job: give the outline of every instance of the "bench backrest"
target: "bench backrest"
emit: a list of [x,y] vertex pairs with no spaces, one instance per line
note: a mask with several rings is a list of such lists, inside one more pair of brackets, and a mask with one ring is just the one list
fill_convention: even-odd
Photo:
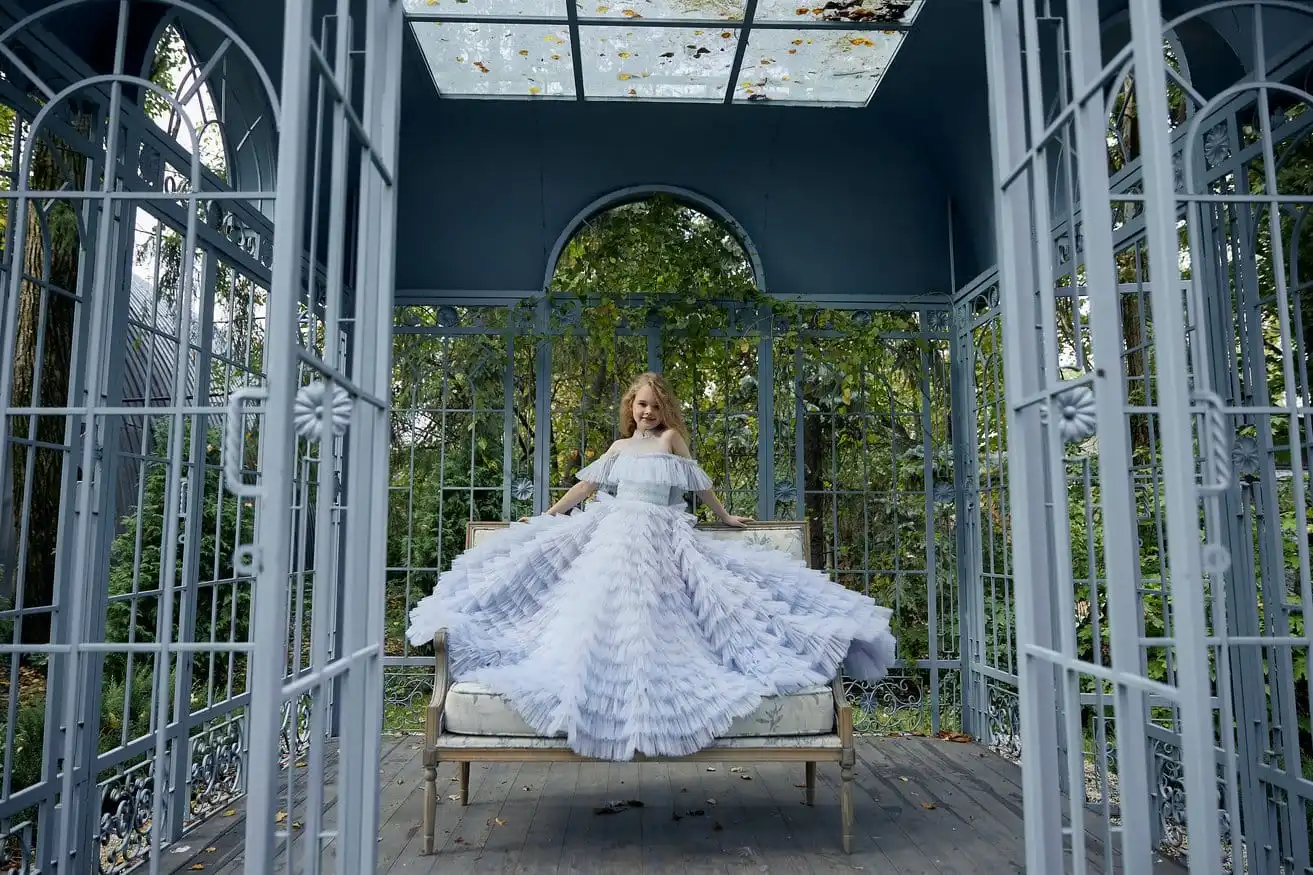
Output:
[[[698,524],[698,529],[714,538],[736,540],[741,540],[751,545],[780,550],[810,565],[810,540],[807,520],[751,522],[746,528],[736,528],[718,525]],[[472,547],[478,544],[491,533],[507,527],[509,523],[497,521],[472,521],[467,524],[466,548]]]

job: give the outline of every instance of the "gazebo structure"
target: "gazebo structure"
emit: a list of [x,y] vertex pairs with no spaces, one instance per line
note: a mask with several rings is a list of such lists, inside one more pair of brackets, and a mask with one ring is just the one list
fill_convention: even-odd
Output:
[[[624,871],[1155,872],[1312,873],[1313,784],[1310,517],[1313,206],[1313,3],[1301,0],[509,0],[0,0],[0,390],[6,413],[0,484],[0,873],[321,872],[575,871],[620,852]],[[688,402],[697,452],[733,509],[765,519],[809,518],[813,562],[894,608],[902,667],[877,686],[848,685],[864,738],[857,848],[840,858],[807,813],[778,801],[790,778],[637,765],[487,773],[468,810],[454,806],[438,856],[417,857],[414,731],[430,692],[432,656],[403,642],[406,613],[461,547],[465,523],[539,512],[611,435],[618,383],[646,367],[665,369]],[[647,203],[669,204],[720,244],[735,288],[604,288],[559,279],[609,217]],[[578,826],[630,791],[664,803]],[[680,790],[720,800],[719,816],[684,817]]]

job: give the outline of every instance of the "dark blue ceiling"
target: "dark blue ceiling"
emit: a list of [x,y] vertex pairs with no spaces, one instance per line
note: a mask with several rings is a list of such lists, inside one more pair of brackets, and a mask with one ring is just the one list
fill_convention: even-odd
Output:
[[[683,186],[719,204],[740,222],[759,250],[772,291],[818,296],[909,297],[944,294],[990,265],[993,259],[993,206],[981,0],[930,0],[877,93],[864,109],[657,104],[653,103],[444,100],[438,97],[412,39],[407,40],[404,65],[398,289],[423,291],[532,290],[540,287],[552,248],[577,212],[608,192],[637,185]],[[1183,31],[1195,81],[1205,95],[1235,80],[1246,61],[1247,19],[1226,11]],[[210,5],[231,21],[277,82],[280,74],[281,5],[263,0],[218,0]],[[57,21],[57,36],[102,69],[108,65],[115,2],[93,4]],[[1269,46],[1310,41],[1310,18],[1272,16]],[[1099,0],[1109,47],[1125,39],[1125,0]],[[154,28],[147,15],[135,15],[130,48],[143,52]],[[1202,5],[1198,0],[1163,0],[1168,16]]]

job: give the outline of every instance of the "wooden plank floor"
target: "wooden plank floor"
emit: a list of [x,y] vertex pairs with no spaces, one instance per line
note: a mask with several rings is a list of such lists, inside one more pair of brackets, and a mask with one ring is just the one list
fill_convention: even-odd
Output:
[[[1012,875],[1025,872],[1020,769],[979,746],[919,738],[864,738],[859,740],[854,853],[846,856],[841,851],[836,765],[819,766],[816,807],[802,805],[802,765],[766,764],[741,768],[687,764],[474,764],[468,808],[448,798],[457,791],[454,765],[439,772],[438,855],[422,857],[420,738],[413,736],[386,738],[380,770],[382,798],[378,875],[629,873],[708,875],[715,873],[777,873],[795,875],[864,872],[886,875]],[[168,871],[243,875],[244,812],[238,807],[215,817],[167,852]],[[1120,860],[1108,869],[1101,846],[1092,846],[1088,855],[1090,875],[1109,875],[1121,869]],[[323,789],[328,823],[335,826],[335,788],[331,783]],[[323,872],[336,873],[336,842],[326,843]],[[1184,867],[1158,860],[1154,875],[1178,875]],[[641,802],[606,815],[596,812],[610,802]],[[293,846],[294,872],[302,873],[300,841]],[[292,810],[299,812],[305,787],[296,787]]]

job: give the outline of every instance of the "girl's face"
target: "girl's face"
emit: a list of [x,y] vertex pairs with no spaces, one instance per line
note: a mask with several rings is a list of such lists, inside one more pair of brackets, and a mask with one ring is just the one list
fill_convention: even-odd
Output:
[[653,430],[659,428],[663,423],[663,417],[657,397],[650,386],[642,386],[635,395],[632,404],[631,412],[638,430]]

